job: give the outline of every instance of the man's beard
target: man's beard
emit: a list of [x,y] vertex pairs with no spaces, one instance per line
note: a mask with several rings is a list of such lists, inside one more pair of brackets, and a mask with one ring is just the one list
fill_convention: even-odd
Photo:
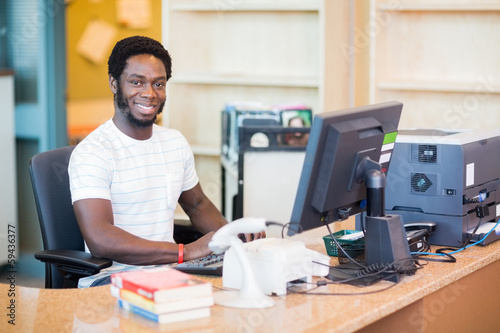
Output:
[[127,119],[131,123],[137,127],[149,127],[153,125],[156,121],[157,117],[163,110],[166,101],[163,101],[159,108],[159,110],[156,115],[152,119],[148,120],[144,120],[138,119],[131,113],[128,101],[124,98],[122,90],[119,82],[117,86],[117,91],[115,95],[114,94],[114,99],[119,109]]

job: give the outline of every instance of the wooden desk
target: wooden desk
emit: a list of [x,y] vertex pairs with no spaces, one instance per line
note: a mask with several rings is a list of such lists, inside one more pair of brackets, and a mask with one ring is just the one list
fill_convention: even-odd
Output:
[[[165,325],[160,325],[127,312],[119,308],[116,301],[110,294],[108,286],[85,289],[59,290],[48,290],[15,286],[15,298],[8,296],[10,287],[7,280],[0,283],[1,332],[181,332],[192,331],[215,332],[350,332],[354,331],[371,332],[436,332],[440,331],[455,332],[496,332],[500,326],[500,317],[497,313],[500,308],[500,294],[497,288],[497,280],[500,275],[500,241],[484,247],[476,246],[455,255],[458,260],[456,264],[431,262],[413,276],[407,276],[398,284],[383,292],[357,296],[323,296],[292,294],[281,297],[274,297],[276,304],[273,308],[261,310],[234,309],[213,306],[211,317],[207,318]],[[335,293],[352,293],[373,291],[391,286],[390,282],[383,281],[369,287],[361,288],[345,285],[332,285],[321,287],[316,291]],[[307,232],[299,236],[308,246],[316,251],[325,252],[321,237],[326,233],[324,229]],[[15,301],[15,331],[9,323],[9,303]],[[212,278],[214,287],[221,287],[221,278]]]

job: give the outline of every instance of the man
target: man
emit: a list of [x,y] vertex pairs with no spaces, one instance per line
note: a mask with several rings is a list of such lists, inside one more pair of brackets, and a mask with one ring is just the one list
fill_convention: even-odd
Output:
[[[114,95],[114,116],[94,131],[76,147],[71,157],[69,168],[71,194],[76,217],[88,249],[94,256],[108,258],[114,261],[114,265],[96,276],[80,279],[79,287],[92,286],[109,283],[109,275],[117,270],[136,269],[143,265],[157,265],[189,260],[204,256],[211,252],[208,245],[213,233],[227,222],[201,189],[194,166],[193,154],[185,138],[177,130],[164,128],[155,124],[156,116],[162,112],[166,98],[166,84],[171,76],[171,57],[159,42],[146,37],[134,36],[119,41],[113,49],[108,61],[109,86]],[[175,244],[173,238],[173,219],[177,201],[181,205],[195,228],[205,235],[199,239],[184,246]],[[260,238],[263,234],[245,236]]]

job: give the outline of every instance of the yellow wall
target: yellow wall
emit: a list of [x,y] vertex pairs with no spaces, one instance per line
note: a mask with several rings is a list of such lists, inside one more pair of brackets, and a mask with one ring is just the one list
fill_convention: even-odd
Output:
[[[107,60],[100,64],[95,64],[76,53],[76,46],[87,24],[93,19],[99,18],[115,26],[118,30],[115,42],[128,36],[137,35],[142,35],[161,40],[161,0],[150,0],[152,16],[152,23],[150,28],[146,29],[129,29],[117,24],[116,13],[116,0],[76,0],[68,2],[67,11],[67,59],[68,83],[67,92],[68,100],[90,99],[107,97],[111,97],[112,95],[109,89],[107,75]],[[114,44],[109,48],[108,56],[111,49]]]
[[[73,0],[68,3],[66,14],[67,44],[67,122],[69,139],[72,144],[83,138],[100,124],[112,117],[114,111],[112,94],[108,85],[107,64],[107,59],[112,48],[117,41],[132,35],[143,35],[161,41],[161,0],[150,0],[151,10],[151,26],[146,29],[131,29],[119,24],[116,17],[116,0]],[[115,39],[109,46],[104,60],[97,64],[87,59],[77,52],[77,45],[89,23],[95,19],[100,19],[114,26],[117,30]]]

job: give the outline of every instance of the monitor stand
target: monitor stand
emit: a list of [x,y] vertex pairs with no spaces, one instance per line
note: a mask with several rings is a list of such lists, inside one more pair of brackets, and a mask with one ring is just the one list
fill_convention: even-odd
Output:
[[[366,274],[366,273],[379,271],[381,267],[394,263],[407,269],[414,268],[414,262],[410,254],[409,247],[403,223],[399,215],[393,215],[391,216],[372,217],[370,216],[365,217],[366,221],[365,246],[364,265],[368,268],[363,270],[360,266],[350,262],[335,267],[331,267],[329,273],[326,277],[333,281],[345,281],[351,285],[367,286],[382,280],[386,280],[394,282],[399,282],[402,277],[401,274],[391,272],[375,274]],[[358,276],[357,278],[353,279],[354,276]]]
[[[399,283],[402,274],[397,273],[390,267],[383,273],[383,268],[389,265],[397,265],[404,271],[414,269],[415,264],[411,256],[408,242],[403,222],[400,215],[385,215],[385,174],[380,170],[380,166],[365,157],[359,165],[356,177],[358,181],[364,176],[366,187],[367,213],[365,220],[365,269],[353,264],[351,268],[341,264],[342,269],[331,268],[327,278],[336,281],[349,281],[345,283],[360,285],[368,285],[383,279]],[[378,274],[368,274],[371,272],[375,273],[382,271]]]
[[[407,268],[414,267],[414,262],[410,254],[408,242],[403,222],[400,215],[385,215],[385,174],[379,170],[373,169],[366,173],[365,179],[367,194],[367,215],[365,218],[365,265],[369,268],[383,267],[389,264],[393,264]],[[384,279],[396,282],[400,280],[401,274],[389,273],[383,273]]]
[[[369,267],[382,266],[388,263],[394,263],[400,266],[408,267],[413,267],[414,263],[409,252],[409,247],[403,223],[399,215],[393,215],[389,216],[382,216],[376,217],[366,216],[365,252],[365,265]],[[384,279],[395,282],[399,282],[401,275],[392,273],[384,273]]]

